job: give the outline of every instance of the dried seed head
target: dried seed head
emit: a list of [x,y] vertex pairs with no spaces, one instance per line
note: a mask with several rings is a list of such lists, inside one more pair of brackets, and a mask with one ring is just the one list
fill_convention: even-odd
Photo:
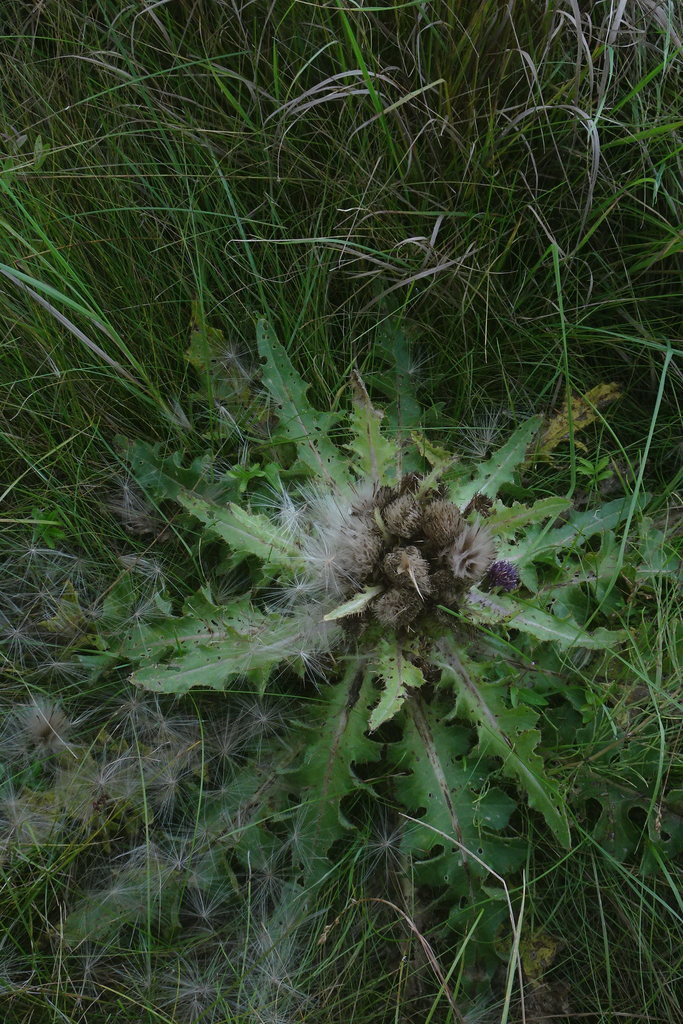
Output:
[[422,508],[412,495],[405,494],[394,500],[383,509],[382,517],[387,527],[391,533],[404,539],[410,538],[420,529],[422,518]]
[[407,625],[416,619],[423,610],[423,602],[415,591],[402,588],[392,588],[377,598],[371,606],[376,619],[382,625],[393,628],[399,628]]
[[423,479],[423,475],[413,472],[404,475],[401,480],[399,486],[401,494],[408,493],[416,493]]
[[384,557],[382,564],[382,568],[386,577],[393,586],[415,590],[422,599],[431,594],[432,588],[429,572],[429,564],[421,555],[417,548],[413,545],[403,548],[395,548]]
[[376,569],[384,545],[383,538],[373,522],[365,523],[365,529],[357,531],[358,546],[355,553],[356,565],[354,574],[359,583],[365,583]]
[[351,596],[372,573],[381,554],[383,542],[380,532],[370,515],[357,512],[338,495],[315,493],[309,498],[304,530],[300,534],[301,550],[305,565],[302,575],[322,598],[334,596]]
[[463,522],[460,512],[452,502],[445,500],[437,500],[429,503],[423,513],[422,529],[428,540],[438,547],[445,547],[454,541],[463,526]]
[[431,577],[431,582],[433,590],[433,598],[435,603],[451,607],[456,607],[463,591],[462,583],[454,575],[450,569],[442,568],[433,573]]
[[474,511],[486,518],[492,513],[493,501],[490,497],[477,493],[472,498],[464,510],[463,515],[467,517]]
[[67,738],[73,724],[58,703],[36,696],[31,704],[18,706],[8,719],[2,737],[2,753],[9,760],[29,760],[34,757],[48,757],[59,753],[67,747]]
[[487,529],[479,523],[465,526],[443,555],[446,568],[450,569],[457,579],[466,581],[471,583],[476,582],[482,578],[495,558],[495,548],[493,538]]
[[392,501],[399,496],[399,490],[395,487],[385,485],[381,485],[375,489],[372,502],[372,505],[382,510]]

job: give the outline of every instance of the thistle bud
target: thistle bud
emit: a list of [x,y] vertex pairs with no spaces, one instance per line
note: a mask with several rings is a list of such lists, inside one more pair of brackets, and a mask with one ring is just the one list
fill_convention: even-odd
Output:
[[464,510],[463,515],[467,518],[473,511],[486,518],[492,514],[493,502],[491,498],[480,493],[476,493],[472,498]]
[[418,490],[424,475],[413,472],[404,475],[399,484],[400,494],[409,493],[414,493]]
[[373,505],[382,510],[391,502],[399,496],[399,490],[395,487],[385,485],[381,485],[375,489],[373,497]]
[[460,512],[452,502],[445,500],[437,500],[429,503],[423,513],[422,527],[426,538],[438,547],[444,547],[453,542],[462,528],[463,523]]
[[422,517],[422,510],[419,504],[411,494],[404,494],[387,505],[382,512],[382,517],[389,531],[396,536],[407,539],[414,535],[420,528]]

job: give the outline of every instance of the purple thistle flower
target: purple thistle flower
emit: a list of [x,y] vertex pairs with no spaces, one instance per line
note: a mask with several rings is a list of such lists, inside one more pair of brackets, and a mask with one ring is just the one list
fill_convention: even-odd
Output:
[[518,588],[520,584],[520,579],[518,570],[512,563],[502,560],[492,562],[486,577],[486,581],[490,587],[498,587],[503,590],[509,592]]

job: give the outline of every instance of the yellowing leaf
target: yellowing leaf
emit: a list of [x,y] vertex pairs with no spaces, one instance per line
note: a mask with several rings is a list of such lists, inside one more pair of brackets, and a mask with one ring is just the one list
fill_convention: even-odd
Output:
[[554,961],[561,945],[560,941],[544,932],[540,931],[522,939],[520,946],[520,953],[523,967],[526,978],[535,981],[540,981]]
[[[574,432],[584,429],[597,419],[601,410],[607,405],[622,396],[619,386],[613,382],[598,385],[590,390],[585,395],[572,397],[571,420]],[[538,448],[533,457],[535,461],[550,461],[552,452],[562,443],[569,439],[570,431],[568,407],[566,400],[559,413],[548,420],[539,438]]]
[[410,435],[420,454],[430,465],[434,469],[444,471],[452,465],[458,459],[454,454],[435,444],[425,437],[423,433],[416,431],[412,431]]

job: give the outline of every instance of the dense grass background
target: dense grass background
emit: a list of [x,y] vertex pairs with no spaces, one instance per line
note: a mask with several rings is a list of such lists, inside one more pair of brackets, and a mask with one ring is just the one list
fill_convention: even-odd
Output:
[[[348,369],[357,361],[379,401],[386,390],[383,325],[390,315],[412,338],[415,381],[434,437],[482,455],[528,413],[554,411],[567,394],[615,380],[623,394],[582,437],[590,461],[609,454],[619,483],[647,488],[652,513],[672,532],[680,516],[681,195],[683,18],[677,4],[648,0],[593,3],[484,0],[365,5],[170,0],[127,4],[7,3],[0,66],[1,309],[3,625],[7,746],[12,705],[42,691],[88,709],[117,694],[85,683],[30,631],[47,582],[78,581],[94,602],[121,572],[120,556],[132,552],[159,560],[179,593],[184,554],[126,484],[120,438],[156,440],[167,450],[233,461],[259,441],[258,431],[235,432],[221,402],[216,374],[197,375],[184,356],[197,320],[225,334],[224,367],[254,367],[254,322],[261,315],[272,321],[323,408],[344,405]],[[526,1018],[674,1021],[681,1017],[681,905],[674,863],[644,875],[606,853],[587,826],[576,851],[564,857],[539,834],[524,880],[530,934],[548,933],[558,947],[546,993],[530,995]],[[97,949],[65,953],[57,939],[79,841],[19,870],[4,867],[2,965],[8,1021],[140,1021],[139,997],[149,1021],[230,1019],[209,988],[225,972],[221,957],[177,963],[169,951],[169,977],[202,973],[203,995],[182,997],[167,977],[160,996],[143,995],[150,948],[126,952],[130,974],[97,973]],[[385,948],[405,942],[405,928],[369,904],[348,908],[327,944],[315,946],[315,913],[272,991],[306,992],[299,1002],[240,996],[245,1020],[447,1020],[443,999],[426,1010]],[[616,702],[659,759],[660,778],[680,771],[680,686],[674,596],[649,593],[640,644],[620,682],[644,688],[636,707]],[[550,465],[538,465],[529,481],[541,494],[574,492],[581,502],[597,498],[563,447]],[[262,966],[249,930],[250,890],[227,942],[234,956]],[[344,908],[353,871],[344,863],[323,904]],[[235,989],[252,984],[246,967]]]

